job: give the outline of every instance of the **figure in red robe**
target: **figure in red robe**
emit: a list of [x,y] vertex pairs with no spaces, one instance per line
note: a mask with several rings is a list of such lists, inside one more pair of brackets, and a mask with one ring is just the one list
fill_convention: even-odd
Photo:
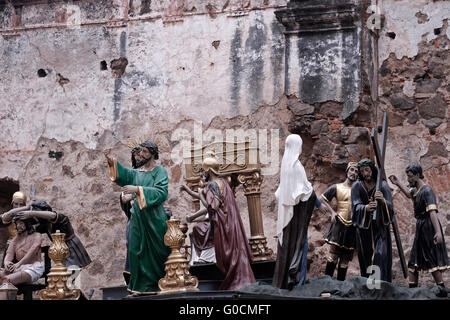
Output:
[[[255,278],[251,267],[251,263],[253,259],[250,247],[247,240],[243,223],[241,219],[239,210],[232,190],[227,181],[218,174],[219,163],[212,153],[211,155],[205,158],[203,162],[203,167],[206,177],[206,186],[199,195],[202,202],[206,209],[198,212],[197,215],[208,213],[212,225],[214,237],[214,246],[215,250],[217,267],[225,274],[225,278],[219,289],[222,290],[236,290],[250,284],[255,282]],[[193,215],[191,218],[196,219]]]

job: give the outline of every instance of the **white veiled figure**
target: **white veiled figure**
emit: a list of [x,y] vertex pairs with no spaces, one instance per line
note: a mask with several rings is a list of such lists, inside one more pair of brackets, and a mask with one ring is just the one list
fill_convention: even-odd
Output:
[[280,183],[278,188],[275,193],[278,204],[277,237],[282,246],[283,230],[289,223],[293,217],[294,207],[297,204],[301,201],[307,201],[313,192],[313,188],[310,182],[308,181],[304,167],[298,159],[302,151],[302,140],[300,136],[296,134],[291,134],[286,138],[285,147],[285,151],[281,162]]

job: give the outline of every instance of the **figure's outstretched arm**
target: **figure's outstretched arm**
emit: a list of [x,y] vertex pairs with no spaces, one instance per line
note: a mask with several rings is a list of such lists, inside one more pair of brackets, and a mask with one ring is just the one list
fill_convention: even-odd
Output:
[[331,218],[332,222],[335,222],[336,216],[337,215],[335,211],[333,209],[326,200],[321,202],[322,203],[321,207],[319,209],[320,212],[323,213],[327,213],[331,215]]
[[330,205],[329,203],[331,202],[333,198],[336,198],[337,194],[337,186],[338,185],[334,184],[330,186],[324,191],[324,192],[321,197],[321,204],[323,204],[319,207],[319,211],[323,214],[330,214],[332,219],[331,218],[332,222],[335,222],[336,217],[336,213]]
[[207,210],[208,209],[204,208],[192,214],[187,216],[186,219],[186,220],[188,223],[192,222],[196,219],[207,214]]
[[400,190],[407,198],[411,198],[411,195],[409,191],[405,186],[401,184],[397,177],[395,175],[391,175],[390,177],[389,175],[389,180],[400,189]]
[[195,192],[192,190],[186,185],[181,185],[180,187],[180,191],[185,191],[192,197],[196,199],[200,199],[200,198],[199,194],[201,189],[199,189],[199,192]]
[[34,217],[39,218],[41,218],[47,220],[52,220],[56,219],[57,215],[57,213],[50,211],[36,211],[30,210],[32,211],[23,211],[17,214],[18,217],[22,220],[23,220]]
[[28,210],[30,209],[30,205],[28,205],[23,207],[12,209],[6,212],[1,215],[2,222],[5,224],[9,224],[11,222],[14,215],[22,211]]
[[106,158],[109,174],[110,179],[114,182],[120,186],[131,185],[133,184],[135,174],[135,170],[125,167],[113,157],[110,154],[110,149],[103,151]]

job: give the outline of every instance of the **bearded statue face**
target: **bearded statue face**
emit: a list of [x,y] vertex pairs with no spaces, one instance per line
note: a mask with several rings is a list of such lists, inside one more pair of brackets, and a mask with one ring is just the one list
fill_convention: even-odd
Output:
[[372,170],[370,166],[363,166],[359,168],[362,178],[363,176],[364,181],[370,181],[372,178]]
[[22,220],[18,220],[15,222],[16,226],[16,227],[18,234],[21,234],[26,231],[26,225]]

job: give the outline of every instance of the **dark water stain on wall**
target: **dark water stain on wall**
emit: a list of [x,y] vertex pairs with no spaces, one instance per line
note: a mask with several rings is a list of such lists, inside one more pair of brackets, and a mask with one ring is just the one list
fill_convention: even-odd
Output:
[[287,95],[289,94],[290,82],[289,66],[291,62],[291,53],[290,55],[291,49],[291,38],[288,36],[286,36],[285,45],[285,59],[284,63],[285,63],[284,73],[285,81],[284,90],[284,94]]
[[251,111],[256,110],[263,102],[264,69],[264,58],[262,55],[266,41],[266,27],[261,19],[257,17],[256,24],[249,28],[249,35],[245,44],[245,69],[248,74],[247,81],[249,92],[248,91],[247,103]]
[[324,55],[324,47],[319,46],[318,43],[322,40],[316,35],[306,35],[303,37],[298,39],[297,43],[298,49],[298,56],[299,64],[301,67],[301,71],[299,77],[299,86],[298,90],[300,99],[305,102],[308,103],[320,102],[321,98],[321,92],[323,89],[323,76],[321,68],[318,68],[320,65],[319,61],[320,57]]
[[240,98],[241,78],[241,74],[243,70],[241,57],[240,56],[240,51],[242,43],[241,35],[241,31],[239,25],[238,25],[234,33],[233,38],[231,42],[230,53],[230,60],[229,62],[231,66],[231,84],[230,88],[231,98],[230,96],[231,104],[231,115],[235,115],[239,114],[240,107],[239,104]]
[[142,0],[141,3],[141,7],[140,14],[142,15],[150,12],[151,0]]
[[342,77],[341,81],[342,89],[342,95],[341,100],[344,101],[342,115],[342,119],[345,120],[351,116],[357,109],[359,105],[359,96],[361,85],[360,76],[360,72],[355,72],[355,70],[361,71],[361,52],[360,35],[356,32],[343,31],[342,34],[343,39],[342,43],[347,44],[342,48],[343,66]]
[[275,17],[271,23],[272,35],[271,56],[270,56],[272,72],[273,86],[273,98],[276,99],[283,91],[280,89],[282,82],[284,61],[284,37],[281,25]]
[[163,80],[159,77],[153,77],[149,75],[142,71],[132,71],[126,73],[123,79],[124,80],[124,84],[134,89],[139,88],[144,90],[147,89],[161,85],[162,81]]
[[[122,101],[122,94],[121,89],[123,79],[119,78],[114,80],[114,91],[113,100],[114,104],[113,117],[114,121],[118,120],[120,116],[120,112]],[[126,54],[127,36],[125,31],[123,31],[120,36],[119,50],[119,54],[121,58],[125,58]]]

